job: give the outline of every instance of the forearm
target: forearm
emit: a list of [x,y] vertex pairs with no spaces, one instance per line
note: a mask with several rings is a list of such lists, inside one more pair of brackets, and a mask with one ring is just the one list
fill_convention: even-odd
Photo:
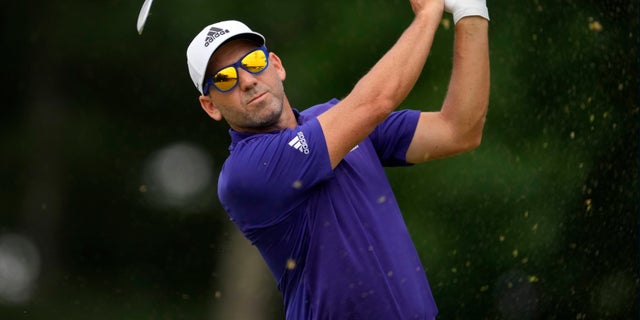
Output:
[[442,15],[442,8],[434,4],[430,10],[425,10],[423,14],[417,15],[414,20],[394,45],[355,86],[348,98],[356,105],[366,106],[369,112],[380,112],[383,118],[396,108],[407,96],[415,84],[423,68],[431,49],[432,43]]
[[454,56],[452,73],[448,89],[441,112],[443,117],[449,119],[462,139],[480,140],[488,105],[490,86],[490,69],[488,45],[488,21],[480,17],[467,17],[459,21],[456,25],[456,31],[454,45]]
[[414,85],[423,68],[428,55],[437,29],[441,19],[444,5],[442,0],[410,0],[416,17],[393,46],[356,85],[349,95],[331,109],[317,117],[323,130],[332,167],[335,168],[347,153],[360,142],[404,100]]

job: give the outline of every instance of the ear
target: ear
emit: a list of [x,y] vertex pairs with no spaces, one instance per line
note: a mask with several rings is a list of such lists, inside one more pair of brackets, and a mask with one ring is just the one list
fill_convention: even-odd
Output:
[[270,53],[270,58],[269,56],[270,61],[270,65],[275,68],[279,77],[281,81],[284,81],[286,77],[286,71],[280,59],[275,53],[271,52]]
[[216,107],[210,96],[201,95],[199,98],[199,101],[204,111],[212,118],[217,121],[221,121],[222,119],[222,115],[220,111]]

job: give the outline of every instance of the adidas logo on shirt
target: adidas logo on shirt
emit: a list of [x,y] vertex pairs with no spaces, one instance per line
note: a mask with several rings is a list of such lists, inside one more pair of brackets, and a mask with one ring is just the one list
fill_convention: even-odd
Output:
[[296,149],[305,154],[309,154],[310,151],[308,145],[304,136],[303,132],[298,132],[297,134],[294,138],[290,140],[288,144],[292,147]]

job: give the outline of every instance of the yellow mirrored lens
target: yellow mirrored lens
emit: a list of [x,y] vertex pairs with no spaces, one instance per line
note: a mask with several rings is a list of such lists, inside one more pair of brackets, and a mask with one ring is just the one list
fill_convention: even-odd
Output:
[[230,90],[237,82],[238,76],[235,68],[232,66],[219,71],[213,78],[213,82],[216,87],[221,90],[224,91]]
[[243,58],[241,62],[244,68],[250,72],[255,73],[262,71],[266,67],[267,63],[267,59],[264,52],[261,50],[257,50],[248,54],[247,56]]

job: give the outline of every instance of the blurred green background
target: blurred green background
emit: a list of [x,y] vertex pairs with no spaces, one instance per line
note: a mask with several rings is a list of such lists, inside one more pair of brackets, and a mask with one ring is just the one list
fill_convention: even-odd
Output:
[[[134,29],[142,1],[9,1],[2,9],[3,109],[0,130],[1,161],[0,258],[0,319],[282,319],[282,307],[274,282],[253,249],[238,235],[214,195],[219,167],[227,154],[228,126],[209,119],[197,103],[197,93],[187,74],[185,51],[193,36],[212,21],[240,19],[267,37],[267,46],[281,57],[288,72],[285,88],[293,105],[299,109],[347,94],[355,83],[396,40],[413,16],[407,0],[305,1],[156,1],[141,37]],[[638,2],[618,0],[489,0],[492,91],[483,144],[471,153],[412,167],[387,170],[405,218],[422,258],[443,319],[638,319],[639,108],[638,103]],[[454,32],[450,15],[445,14],[422,78],[401,108],[438,109],[445,93],[450,70]]]

